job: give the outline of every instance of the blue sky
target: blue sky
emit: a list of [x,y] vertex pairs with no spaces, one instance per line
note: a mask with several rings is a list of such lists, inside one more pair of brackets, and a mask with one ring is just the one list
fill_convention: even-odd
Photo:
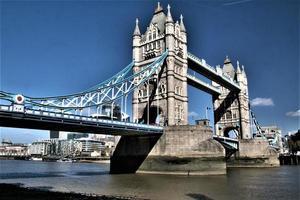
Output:
[[[132,34],[137,16],[140,21],[140,29],[144,32],[152,17],[157,1],[78,1],[74,0],[56,1],[0,1],[1,15],[1,32],[0,90],[26,94],[30,96],[46,96],[66,94],[84,90],[104,80],[119,71],[131,61]],[[284,132],[299,129],[299,39],[300,3],[296,0],[281,1],[277,0],[242,0],[214,1],[193,0],[189,1],[160,1],[164,8],[170,2],[173,18],[178,20],[182,12],[188,35],[188,50],[193,53],[203,58],[211,65],[222,64],[227,54],[234,64],[238,60],[244,66],[247,73],[249,85],[249,94],[252,101],[254,111],[261,125],[278,125]],[[206,107],[212,107],[210,95],[189,87],[189,111],[197,113],[195,118],[204,118]],[[35,139],[47,138],[49,133],[41,131],[1,128],[0,133],[1,138],[9,138],[17,142],[30,142]],[[210,111],[209,118],[213,117]]]

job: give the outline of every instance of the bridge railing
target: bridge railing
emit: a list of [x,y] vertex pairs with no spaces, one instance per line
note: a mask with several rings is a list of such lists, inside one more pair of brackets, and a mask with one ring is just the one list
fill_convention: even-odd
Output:
[[188,53],[188,57],[189,57],[200,63],[201,65],[205,67],[211,71],[215,73],[217,73],[215,68],[206,63],[206,61],[202,59],[201,59],[189,52]]
[[207,83],[192,75],[188,74],[187,73],[187,78],[191,79],[198,83],[199,84],[200,84],[205,87],[206,87],[211,90],[218,94],[222,94],[221,93],[220,89],[217,88],[208,83]]
[[[151,125],[144,124],[140,124],[136,123],[119,121],[115,120],[103,119],[98,119],[93,117],[76,115],[72,114],[63,113],[59,113],[50,111],[45,111],[32,109],[24,108],[24,115],[28,114],[30,115],[34,115],[42,117],[44,116],[56,118],[69,119],[81,121],[93,122],[97,122],[105,124],[109,124],[122,125],[127,127],[131,127],[144,128],[149,129],[162,131],[164,127]],[[0,105],[0,111],[3,111],[15,113],[21,113],[19,112],[14,112],[12,106],[2,105]]]

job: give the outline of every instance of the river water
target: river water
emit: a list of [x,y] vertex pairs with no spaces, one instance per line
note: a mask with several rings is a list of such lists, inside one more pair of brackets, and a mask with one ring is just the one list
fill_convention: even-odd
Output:
[[282,166],[278,168],[240,168],[228,169],[227,175],[207,176],[190,176],[164,175],[135,174],[117,175],[113,175],[109,174],[109,164],[83,163],[67,163],[11,160],[0,160],[0,183],[23,183],[25,186],[45,188],[51,190],[70,192],[87,193],[134,197],[158,200],[179,200],[183,199],[198,200],[206,199],[225,200],[231,200],[235,199],[240,200],[265,199],[269,200],[278,199],[300,199],[299,174],[300,170],[300,166]]

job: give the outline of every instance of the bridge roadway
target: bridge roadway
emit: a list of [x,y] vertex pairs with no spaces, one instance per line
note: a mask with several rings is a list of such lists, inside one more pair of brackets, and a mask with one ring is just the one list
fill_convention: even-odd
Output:
[[239,92],[240,90],[240,88],[238,84],[228,77],[222,74],[219,74],[216,70],[216,69],[206,63],[204,60],[197,57],[189,52],[188,53],[188,67],[194,71],[201,74],[206,77],[215,82],[223,86],[232,91],[236,91]]
[[237,139],[226,137],[215,135],[214,134],[213,139],[214,139],[221,143],[225,148],[226,149],[234,150],[238,150],[238,148],[239,140]]
[[201,80],[196,77],[189,74],[187,74],[187,83],[192,86],[203,91],[208,93],[214,96],[219,96],[221,93],[220,89],[211,85],[212,84],[206,83],[205,82]]
[[0,126],[3,127],[26,128],[34,129],[47,130],[68,131],[72,132],[91,133],[97,134],[118,135],[155,135],[163,133],[163,127],[156,126],[143,124],[134,123],[103,119],[98,119],[91,117],[75,115],[58,113],[46,111],[34,110],[26,108],[25,107],[24,112],[18,112],[12,111],[12,106],[0,105]]

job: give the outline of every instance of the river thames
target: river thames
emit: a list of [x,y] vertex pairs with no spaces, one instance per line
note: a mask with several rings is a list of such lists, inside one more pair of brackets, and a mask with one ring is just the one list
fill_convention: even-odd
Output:
[[83,163],[67,163],[11,160],[0,160],[0,183],[22,183],[27,187],[37,187],[57,191],[83,193],[129,197],[159,200],[182,199],[210,199],[223,200],[241,199],[245,200],[256,199],[299,199],[299,176],[300,166],[283,166],[276,168],[233,168],[227,170],[227,175],[207,176],[189,176],[163,175],[136,174],[116,175],[109,174],[109,164]]

